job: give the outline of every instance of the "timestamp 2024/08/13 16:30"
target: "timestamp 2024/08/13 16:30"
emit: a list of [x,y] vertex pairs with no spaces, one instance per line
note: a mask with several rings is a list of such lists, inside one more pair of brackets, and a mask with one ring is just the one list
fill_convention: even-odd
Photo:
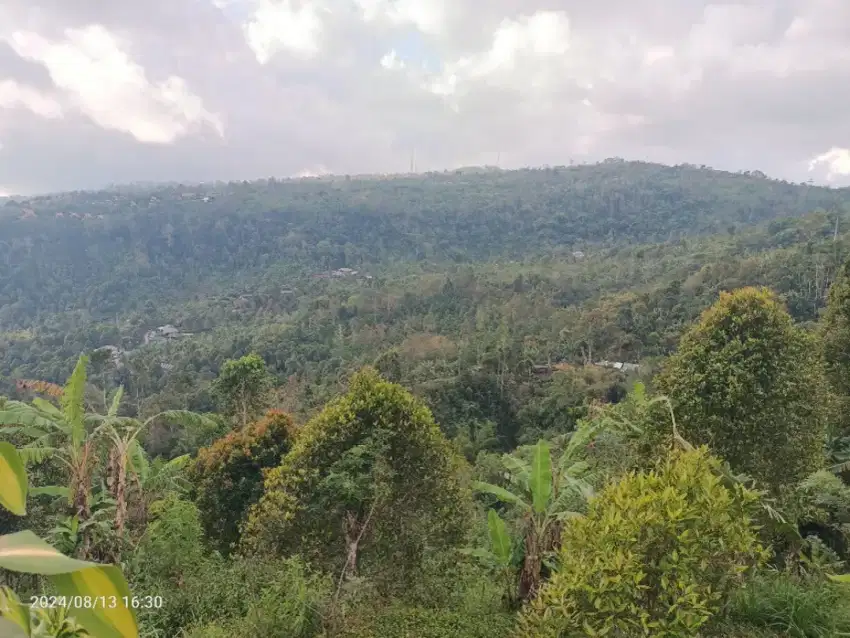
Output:
[[113,596],[53,596],[41,595],[30,597],[30,607],[35,608],[51,609],[56,608],[64,608],[69,610],[78,609],[115,609],[121,606],[132,609],[159,609],[163,607],[164,603],[162,596],[125,596],[121,597]]

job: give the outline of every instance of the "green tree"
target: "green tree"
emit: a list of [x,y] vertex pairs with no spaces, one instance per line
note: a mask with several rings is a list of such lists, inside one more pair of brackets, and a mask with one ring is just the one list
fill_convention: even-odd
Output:
[[724,487],[719,461],[710,456],[705,447],[687,452],[675,451],[653,471],[628,474],[591,501],[587,516],[569,520],[564,527],[558,569],[520,618],[522,638],[559,638],[566,635],[655,636],[698,637],[749,568],[761,564],[768,555],[759,543],[752,515],[759,495],[739,485]]
[[846,435],[850,426],[850,261],[846,261],[829,290],[827,306],[821,321],[821,337],[827,378],[837,398],[836,434]]
[[267,412],[264,418],[240,430],[234,431],[200,451],[197,458],[189,468],[189,477],[192,484],[192,494],[199,509],[201,520],[208,540],[225,555],[238,540],[240,527],[250,506],[256,503],[263,493],[263,474],[265,470],[280,465],[282,458],[291,448],[294,431],[294,425],[290,415],[274,410]]
[[773,488],[784,482],[797,482],[823,465],[826,434],[827,393],[814,337],[795,326],[773,293],[766,289],[744,288],[731,293],[722,293],[719,301],[703,313],[699,322],[684,334],[678,350],[655,380],[658,389],[669,397],[676,411],[682,436],[697,445],[705,444],[727,461],[735,471],[743,472]]
[[468,496],[462,486],[460,472],[464,464],[441,433],[427,408],[402,387],[382,379],[375,370],[366,368],[353,377],[347,393],[333,401],[303,427],[281,465],[268,473],[263,497],[250,513],[244,540],[250,550],[284,554],[298,552],[341,570],[341,579],[378,560],[392,572],[392,584],[401,587],[414,572],[426,549],[458,543],[466,528]]
[[221,368],[218,376],[213,383],[212,392],[224,413],[234,418],[243,427],[258,417],[267,406],[269,401],[269,394],[273,381],[262,358],[256,354],[249,354],[238,359],[225,361]]

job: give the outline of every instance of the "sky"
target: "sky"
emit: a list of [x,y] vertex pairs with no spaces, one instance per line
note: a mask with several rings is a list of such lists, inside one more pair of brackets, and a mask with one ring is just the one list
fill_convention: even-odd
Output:
[[842,186],[850,183],[850,0],[829,0],[165,0],[2,0],[0,7],[0,193],[28,194],[140,181],[214,181],[321,174],[395,173],[408,171],[415,152],[417,172],[499,163],[502,168],[593,162],[610,157],[661,162],[702,164],[725,170],[760,170],[774,177]]

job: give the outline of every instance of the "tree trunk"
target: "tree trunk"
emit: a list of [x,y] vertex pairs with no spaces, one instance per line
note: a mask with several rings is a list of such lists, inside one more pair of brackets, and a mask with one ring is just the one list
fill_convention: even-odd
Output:
[[536,534],[532,532],[526,535],[525,544],[525,555],[520,575],[519,586],[518,592],[520,600],[526,602],[534,598],[540,586],[542,562],[541,549]]
[[357,571],[357,561],[359,544],[364,527],[360,522],[355,514],[347,511],[343,523],[346,548],[346,562],[343,571],[344,575],[348,578],[356,577]]
[[119,536],[123,535],[126,518],[127,509],[126,488],[126,454],[122,453],[116,453],[115,471],[114,478],[113,494],[116,504],[115,529]]

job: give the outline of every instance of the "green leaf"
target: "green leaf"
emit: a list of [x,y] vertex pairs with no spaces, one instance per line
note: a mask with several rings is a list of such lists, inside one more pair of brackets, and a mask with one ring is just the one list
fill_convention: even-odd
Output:
[[26,514],[26,505],[28,481],[24,465],[15,447],[9,443],[4,442],[0,444],[0,505],[20,517]]
[[85,411],[84,398],[86,379],[86,368],[88,361],[88,357],[81,355],[65,387],[61,400],[62,409],[66,422],[71,426],[71,436],[72,444],[75,448],[81,445],[85,436]]
[[850,574],[835,575],[827,574],[828,578],[834,582],[844,584],[850,584]]
[[55,575],[51,579],[60,594],[68,597],[83,596],[104,600],[109,603],[92,609],[74,608],[71,612],[91,634],[100,638],[138,638],[138,628],[133,610],[125,605],[125,601],[131,596],[128,586],[119,568],[114,566],[93,566],[86,569]]
[[511,539],[505,523],[494,509],[490,509],[488,513],[488,528],[490,541],[492,550],[499,563],[505,566],[510,565],[511,555]]
[[43,486],[41,487],[35,487],[31,488],[29,493],[32,496],[44,495],[58,497],[70,498],[70,491],[68,487],[60,486]]
[[530,509],[530,506],[519,497],[507,490],[498,486],[487,483],[479,482],[473,482],[473,489],[478,492],[491,494],[504,503],[515,504],[525,509]]
[[17,533],[0,536],[0,568],[7,569],[11,571],[44,575],[54,575],[92,567],[95,564],[70,558],[64,555],[29,530],[25,530]]
[[60,452],[59,448],[35,446],[25,447],[17,448],[18,455],[24,463],[40,463],[49,458],[59,453]]
[[108,417],[113,417],[117,416],[121,401],[123,396],[124,390],[123,385],[117,389],[114,395],[111,405],[108,411]]
[[64,416],[61,411],[54,404],[47,400],[36,396],[32,401],[33,405],[52,419],[60,420],[64,418]]
[[552,482],[551,459],[548,441],[540,440],[535,447],[529,484],[532,495],[533,505],[535,513],[541,513],[545,511],[549,503],[552,491]]
[[29,609],[24,605],[20,601],[16,594],[8,587],[2,587],[0,590],[0,616],[10,622],[15,624],[23,633],[14,634],[7,632],[7,628],[0,624],[0,636],[4,637],[18,635],[25,636],[29,636],[31,632]]

